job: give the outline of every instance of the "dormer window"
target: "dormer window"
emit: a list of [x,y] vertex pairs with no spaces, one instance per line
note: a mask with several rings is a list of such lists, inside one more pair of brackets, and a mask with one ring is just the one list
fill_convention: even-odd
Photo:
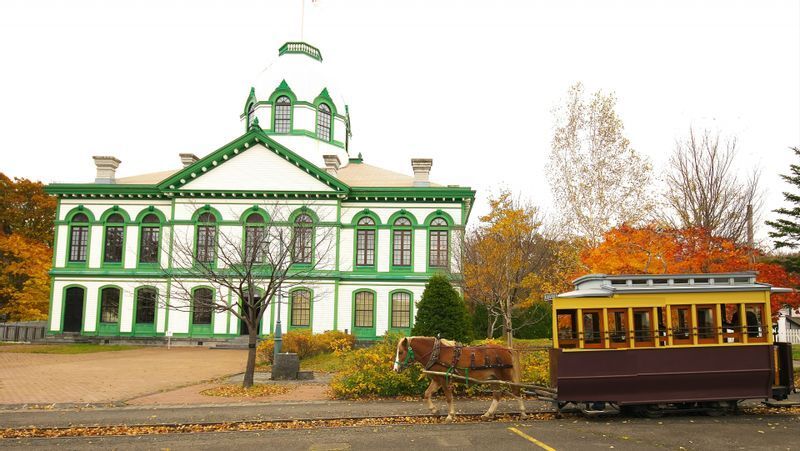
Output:
[[274,116],[274,126],[273,128],[276,133],[289,133],[291,129],[291,100],[286,96],[281,96],[275,101]]
[[331,111],[329,106],[323,103],[319,105],[317,114],[317,118],[316,133],[318,138],[323,141],[329,142],[331,137]]

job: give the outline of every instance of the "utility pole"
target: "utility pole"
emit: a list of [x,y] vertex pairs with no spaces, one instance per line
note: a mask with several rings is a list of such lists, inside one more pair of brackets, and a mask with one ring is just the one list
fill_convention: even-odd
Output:
[[750,269],[753,269],[755,263],[754,244],[753,210],[752,204],[748,204],[746,209],[747,229],[748,249]]

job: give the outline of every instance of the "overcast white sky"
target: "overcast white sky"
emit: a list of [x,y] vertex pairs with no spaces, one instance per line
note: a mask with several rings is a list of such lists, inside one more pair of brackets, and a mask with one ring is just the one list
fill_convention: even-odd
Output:
[[[692,126],[709,127],[739,139],[739,169],[761,166],[768,210],[780,207],[785,186],[778,177],[793,159],[788,147],[800,145],[800,1],[496,1],[470,2],[322,0],[305,8],[305,40],[321,49],[326,62],[333,66],[350,108],[353,127],[352,153],[363,152],[366,162],[410,174],[410,157],[434,157],[432,179],[441,183],[473,186],[482,200],[490,190],[504,185],[547,207],[551,197],[544,173],[553,127],[552,111],[574,81],[583,81],[588,91],[599,89],[616,92],[619,112],[633,146],[651,158],[659,174],[676,140]],[[0,2],[0,172],[45,181],[81,182],[94,180],[93,155],[114,155],[122,160],[118,177],[179,167],[178,152],[192,152],[202,156],[243,133],[238,117],[252,82],[285,41],[300,38],[300,1],[36,1]],[[472,219],[485,212],[485,202],[480,201]]]

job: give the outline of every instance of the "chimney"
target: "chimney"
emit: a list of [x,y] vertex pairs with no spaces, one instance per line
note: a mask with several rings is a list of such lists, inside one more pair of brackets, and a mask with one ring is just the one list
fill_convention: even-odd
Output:
[[199,160],[199,158],[195,155],[191,153],[180,153],[179,155],[184,168],[189,166],[193,164]]
[[414,179],[413,186],[420,187],[425,187],[430,186],[429,174],[432,166],[432,159],[411,158],[411,163],[414,174]]
[[341,164],[338,156],[334,154],[330,154],[328,155],[323,155],[325,166],[326,172],[331,175],[335,177]]
[[96,176],[95,183],[107,184],[111,184],[115,183],[115,172],[121,162],[121,161],[112,156],[93,156],[96,167]]

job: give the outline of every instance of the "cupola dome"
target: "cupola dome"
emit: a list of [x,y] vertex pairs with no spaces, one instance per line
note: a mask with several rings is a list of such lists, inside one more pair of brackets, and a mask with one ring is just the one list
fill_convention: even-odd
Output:
[[247,98],[241,118],[246,129],[257,125],[274,139],[320,167],[324,167],[323,155],[337,155],[343,162],[348,160],[347,148],[349,143],[350,129],[348,109],[341,92],[337,87],[335,75],[328,68],[319,49],[304,42],[286,42],[278,51],[278,55],[257,78]]

